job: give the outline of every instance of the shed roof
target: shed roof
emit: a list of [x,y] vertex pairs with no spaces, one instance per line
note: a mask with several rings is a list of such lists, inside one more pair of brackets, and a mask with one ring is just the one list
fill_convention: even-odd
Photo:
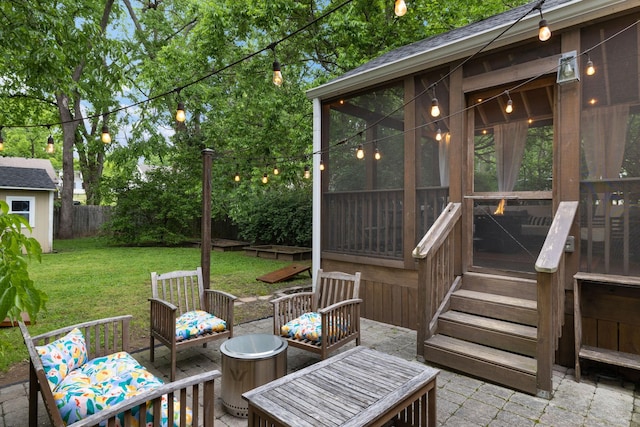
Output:
[[58,177],[52,165],[50,160],[46,159],[33,158],[15,157],[4,157],[0,156],[0,167],[6,166],[11,167],[28,168],[37,169],[41,169],[45,170],[53,182],[56,183],[58,182]]
[[14,167],[10,166],[0,166],[0,188],[5,189],[37,190],[50,191],[55,191],[56,187],[53,181],[45,169],[39,168]]
[[[537,12],[528,14],[516,25],[494,41],[497,36],[534,7],[538,2],[536,1],[474,23],[394,49],[330,81],[307,92],[307,97],[325,99],[385,82],[468,57],[472,55],[488,44],[493,49],[536,37],[540,16]],[[545,0],[542,7],[543,15],[554,33],[590,19],[594,19],[636,6],[625,0]]]

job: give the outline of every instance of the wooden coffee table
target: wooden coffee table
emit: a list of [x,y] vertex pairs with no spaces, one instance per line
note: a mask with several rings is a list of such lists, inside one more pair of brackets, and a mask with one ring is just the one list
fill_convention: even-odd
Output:
[[248,423],[249,427],[266,425],[273,426],[381,426],[395,419],[394,425],[430,427],[436,427],[436,379],[438,370],[416,362],[412,362],[359,346],[242,394],[248,402]]

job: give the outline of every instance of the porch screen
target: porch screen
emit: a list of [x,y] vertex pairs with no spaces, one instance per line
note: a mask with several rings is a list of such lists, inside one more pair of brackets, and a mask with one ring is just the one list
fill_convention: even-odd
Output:
[[[404,169],[404,93],[402,85],[393,85],[329,103],[329,138],[324,143],[323,161],[326,167],[323,173],[323,250],[351,254],[390,258],[402,258],[403,203]],[[362,149],[362,158],[357,158],[356,151]]]

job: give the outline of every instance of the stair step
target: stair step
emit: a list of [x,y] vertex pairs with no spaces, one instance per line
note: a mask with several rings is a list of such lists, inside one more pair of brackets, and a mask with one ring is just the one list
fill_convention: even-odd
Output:
[[489,347],[438,334],[425,341],[424,348],[424,354],[425,360],[446,367],[480,378],[532,394],[537,394],[536,375],[537,365],[535,359],[515,354]]
[[527,299],[532,300],[537,300],[537,293],[536,280],[531,278],[518,277],[474,272],[466,272],[463,277],[462,289],[474,291]]
[[537,337],[537,328],[530,326],[455,311],[448,311],[440,316],[438,322],[438,333],[452,337],[528,356],[534,357],[536,353]]
[[463,312],[526,325],[537,326],[537,302],[532,300],[461,289],[453,293],[451,299],[451,310]]

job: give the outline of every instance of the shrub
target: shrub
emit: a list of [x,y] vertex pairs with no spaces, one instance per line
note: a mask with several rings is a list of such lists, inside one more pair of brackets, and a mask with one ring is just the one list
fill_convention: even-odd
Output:
[[302,188],[291,189],[280,188],[252,197],[243,204],[243,209],[235,214],[234,219],[240,231],[240,237],[256,244],[275,244],[311,247],[312,235],[312,197],[308,189]]

